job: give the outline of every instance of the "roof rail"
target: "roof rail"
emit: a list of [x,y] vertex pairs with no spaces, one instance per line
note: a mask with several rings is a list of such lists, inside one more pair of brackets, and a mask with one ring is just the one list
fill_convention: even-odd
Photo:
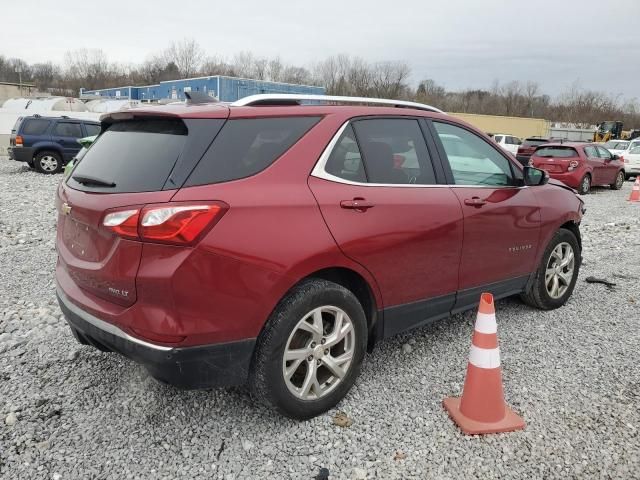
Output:
[[245,97],[232,103],[231,106],[279,105],[289,105],[298,103],[302,101],[327,102],[338,103],[362,103],[380,105],[384,105],[401,108],[410,108],[440,113],[446,113],[441,110],[432,106],[414,102],[398,100],[372,98],[366,97],[336,96],[309,94],[260,94]]

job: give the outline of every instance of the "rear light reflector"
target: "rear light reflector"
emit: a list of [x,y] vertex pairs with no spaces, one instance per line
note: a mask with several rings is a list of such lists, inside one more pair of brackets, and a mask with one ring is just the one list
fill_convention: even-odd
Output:
[[110,213],[106,215],[103,221],[103,225],[121,237],[130,238],[138,238],[138,231],[137,233],[139,214],[139,209],[127,210]]
[[186,338],[185,336],[171,335],[159,334],[145,330],[134,328],[131,329],[137,335],[141,337],[152,341],[166,343],[177,343],[182,342]]
[[112,232],[122,237],[157,243],[164,243],[182,245],[192,244],[214,225],[224,214],[229,206],[221,202],[204,202],[195,204],[178,203],[172,204],[149,205],[141,209],[133,209],[114,211],[109,213],[104,217],[103,226]]
[[22,147],[24,142],[23,139],[23,137],[19,135],[16,135],[15,140],[15,146],[18,147]]
[[188,244],[195,240],[218,215],[224,212],[222,206],[215,204],[203,204],[199,205],[185,205],[166,207],[148,207],[144,209],[140,225],[140,235],[143,240],[166,242],[182,244]]

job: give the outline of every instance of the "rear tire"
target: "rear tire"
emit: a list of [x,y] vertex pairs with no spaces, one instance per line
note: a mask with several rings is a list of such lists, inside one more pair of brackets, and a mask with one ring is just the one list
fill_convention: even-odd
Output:
[[35,170],[41,173],[46,174],[53,174],[61,172],[63,167],[62,157],[56,152],[52,151],[42,151],[37,153],[34,159],[34,164]]
[[580,184],[578,188],[578,193],[582,195],[588,194],[590,192],[591,188],[591,178],[590,174],[586,173],[582,178],[580,182]]
[[613,190],[620,190],[624,184],[625,179],[625,175],[623,171],[622,170],[617,173],[615,181],[609,187]]
[[[358,376],[367,345],[367,323],[363,308],[353,293],[340,285],[322,279],[312,279],[304,281],[292,289],[279,303],[271,315],[258,339],[249,377],[249,385],[253,397],[288,417],[301,420],[312,418],[335,406],[348,392]],[[328,367],[337,365],[339,369],[333,370]]]
[[[581,263],[581,251],[576,236],[569,230],[562,228],[555,233],[544,252],[540,265],[528,287],[526,292],[521,295],[522,300],[530,306],[544,310],[550,310],[558,308],[564,305],[573,292],[577,279]],[[572,260],[563,267],[564,261],[568,257],[563,257],[562,252],[567,252],[572,251]],[[558,289],[553,291],[556,284]]]

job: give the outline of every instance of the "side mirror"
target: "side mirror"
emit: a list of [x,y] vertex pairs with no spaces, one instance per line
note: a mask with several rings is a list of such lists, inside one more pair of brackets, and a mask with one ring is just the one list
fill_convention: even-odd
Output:
[[529,166],[524,166],[523,172],[524,182],[525,186],[533,186],[544,185],[548,183],[549,179],[549,174],[544,170]]
[[612,156],[612,160],[619,160],[620,158],[620,156],[616,154],[613,154]]

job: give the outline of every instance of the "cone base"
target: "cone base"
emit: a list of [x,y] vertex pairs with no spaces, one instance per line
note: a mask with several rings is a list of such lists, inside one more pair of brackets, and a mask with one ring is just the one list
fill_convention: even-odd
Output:
[[505,416],[501,421],[489,423],[475,421],[467,417],[461,413],[459,408],[460,404],[460,398],[449,397],[443,400],[443,405],[452,419],[465,434],[471,435],[506,432],[524,429],[525,423],[523,419],[514,412],[505,404]]

